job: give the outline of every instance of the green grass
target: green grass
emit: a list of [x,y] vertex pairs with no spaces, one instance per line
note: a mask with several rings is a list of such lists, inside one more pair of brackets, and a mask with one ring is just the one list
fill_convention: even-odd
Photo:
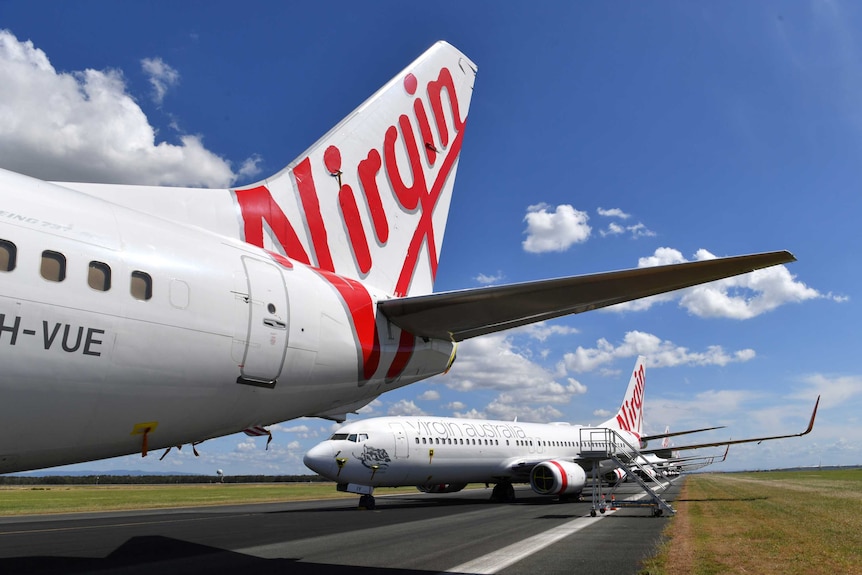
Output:
[[[335,483],[279,483],[275,484],[210,484],[188,485],[53,486],[0,487],[0,515],[46,514],[87,511],[124,510],[288,501],[315,499],[346,498],[358,499],[358,495],[336,491]],[[397,492],[416,492],[415,488],[376,490],[378,495]]]
[[778,472],[727,474],[696,474],[688,477],[675,506],[677,513],[664,531],[665,541],[656,555],[645,562],[641,573],[650,575],[681,574],[707,575],[732,573],[785,574],[862,574],[862,469]]

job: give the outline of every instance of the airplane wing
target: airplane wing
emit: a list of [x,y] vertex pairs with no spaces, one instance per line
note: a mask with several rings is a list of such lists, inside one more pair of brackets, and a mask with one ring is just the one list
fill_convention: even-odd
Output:
[[715,427],[712,427],[690,430],[666,433],[647,436],[642,436],[641,441],[645,443],[646,442],[657,439],[673,437],[681,435],[692,434],[697,433],[724,428],[726,426],[719,426]]
[[800,433],[784,435],[722,441],[690,445],[679,446],[675,446],[671,448],[662,448],[641,450],[641,453],[653,453],[658,456],[668,459],[673,459],[670,455],[672,451],[690,450],[709,447],[726,446],[744,443],[758,442],[769,440],[797,437],[805,435],[812,431],[820,399],[818,395],[810,421],[806,430]]
[[592,310],[750,272],[762,268],[795,261],[795,257],[788,250],[763,253],[554,279],[455,291],[378,301],[378,309],[395,325],[419,337],[458,341],[548,319]]

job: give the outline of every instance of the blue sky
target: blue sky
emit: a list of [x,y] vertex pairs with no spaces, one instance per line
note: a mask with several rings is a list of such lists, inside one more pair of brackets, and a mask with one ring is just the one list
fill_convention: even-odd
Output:
[[[144,184],[166,154],[185,158],[174,185],[236,186],[249,183],[279,170],[439,38],[450,42],[477,63],[478,71],[435,291],[630,268],[645,264],[787,249],[800,261],[764,273],[651,301],[576,316],[463,342],[451,373],[383,395],[351,420],[378,415],[424,414],[597,424],[617,409],[637,354],[647,355],[646,431],[728,425],[702,440],[802,431],[818,394],[824,396],[814,433],[803,438],[733,448],[719,470],[862,463],[862,367],[857,364],[862,200],[862,7],[850,2],[614,3],[435,2],[413,7],[400,2],[328,2],[317,6],[270,2],[57,2],[3,0],[0,14],[0,166],[51,179],[110,181],[136,174]],[[159,453],[77,465],[71,469],[130,469],[208,473],[303,473],[302,453],[332,432],[332,422],[305,418],[273,426],[274,443],[239,435],[203,442],[198,459],[187,449],[158,461]],[[84,91],[97,106],[71,106]],[[11,62],[28,62],[26,74]]]

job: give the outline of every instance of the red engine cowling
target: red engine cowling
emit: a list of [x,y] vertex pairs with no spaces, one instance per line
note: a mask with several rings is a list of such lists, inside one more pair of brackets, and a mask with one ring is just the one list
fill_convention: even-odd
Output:
[[444,483],[442,484],[421,485],[417,486],[418,490],[425,493],[451,493],[460,491],[466,487],[467,483]]
[[530,472],[530,487],[537,493],[543,495],[560,495],[580,493],[584,488],[586,481],[586,475],[582,467],[575,462],[564,460],[549,460],[538,464]]

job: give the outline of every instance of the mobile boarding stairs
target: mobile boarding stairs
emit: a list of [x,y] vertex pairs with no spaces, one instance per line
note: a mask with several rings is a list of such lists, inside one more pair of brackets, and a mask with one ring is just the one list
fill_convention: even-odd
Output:
[[[652,508],[654,517],[665,514],[674,515],[676,510],[658,494],[670,486],[672,482],[661,483],[659,472],[648,470],[639,450],[611,428],[582,428],[580,432],[581,458],[592,461],[592,506],[590,514],[595,517],[597,511],[604,513],[608,507],[645,507]],[[602,492],[601,476],[599,472],[600,462],[611,459],[625,474],[618,479],[606,497]],[[645,495],[634,499],[615,500],[615,490],[627,478],[632,479],[645,491]],[[651,486],[644,478],[650,478]]]

